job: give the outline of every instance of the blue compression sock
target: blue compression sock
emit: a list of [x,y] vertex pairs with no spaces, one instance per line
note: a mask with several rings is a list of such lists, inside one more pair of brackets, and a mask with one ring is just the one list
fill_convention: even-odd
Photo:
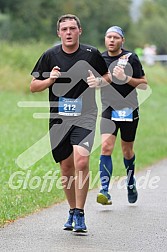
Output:
[[135,163],[135,155],[129,160],[128,160],[124,158],[124,163],[127,173],[127,185],[133,185],[134,183],[134,179]]
[[101,185],[103,190],[108,191],[110,180],[110,179],[112,175],[112,168],[113,168],[112,164],[112,160],[111,156],[101,155],[100,158],[100,166],[99,164],[100,175]]

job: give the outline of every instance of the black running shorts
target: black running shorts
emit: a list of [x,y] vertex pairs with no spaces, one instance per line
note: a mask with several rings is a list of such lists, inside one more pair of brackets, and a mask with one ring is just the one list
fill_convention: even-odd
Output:
[[89,151],[90,153],[92,148],[94,139],[95,132],[96,131],[87,129],[73,125],[69,128],[67,124],[66,126],[59,124],[53,124],[51,128],[50,129],[50,139],[53,157],[56,162],[59,162],[69,157],[73,151],[73,145],[78,145],[83,147]]
[[101,134],[111,134],[117,136],[118,130],[120,130],[120,135],[122,140],[126,142],[133,142],[135,139],[137,127],[138,126],[139,118],[137,118],[130,122],[128,121],[115,121],[111,120],[111,112],[107,112],[106,110],[104,114],[103,112],[103,116],[101,120],[100,131],[101,129]]

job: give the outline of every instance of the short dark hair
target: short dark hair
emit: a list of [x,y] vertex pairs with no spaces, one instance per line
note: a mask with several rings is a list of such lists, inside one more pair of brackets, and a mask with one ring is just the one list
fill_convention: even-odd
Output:
[[63,22],[67,19],[68,21],[68,19],[71,20],[75,20],[77,24],[78,28],[82,28],[81,27],[80,19],[76,16],[72,14],[66,14],[64,15],[63,15],[58,18],[57,25],[57,29],[58,31],[60,27],[60,23]]

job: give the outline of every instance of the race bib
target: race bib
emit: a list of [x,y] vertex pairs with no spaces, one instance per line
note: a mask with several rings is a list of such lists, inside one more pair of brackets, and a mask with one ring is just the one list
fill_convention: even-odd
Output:
[[70,98],[59,97],[59,104],[58,113],[59,115],[68,116],[79,116],[81,115],[82,107],[82,98],[80,97],[76,99]]
[[124,108],[120,110],[113,110],[112,112],[111,119],[115,121],[133,121],[133,110],[130,108]]

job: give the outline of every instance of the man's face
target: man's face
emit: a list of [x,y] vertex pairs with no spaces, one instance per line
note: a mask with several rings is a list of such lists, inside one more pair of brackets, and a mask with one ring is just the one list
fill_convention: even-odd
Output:
[[116,53],[120,51],[121,48],[124,41],[124,38],[117,33],[115,32],[110,32],[106,34],[105,39],[105,45],[108,51],[112,53]]
[[61,38],[62,44],[66,47],[72,47],[79,43],[79,37],[81,34],[82,30],[77,25],[76,20],[70,19],[66,19],[66,20],[60,23],[59,31],[57,32],[59,37]]

